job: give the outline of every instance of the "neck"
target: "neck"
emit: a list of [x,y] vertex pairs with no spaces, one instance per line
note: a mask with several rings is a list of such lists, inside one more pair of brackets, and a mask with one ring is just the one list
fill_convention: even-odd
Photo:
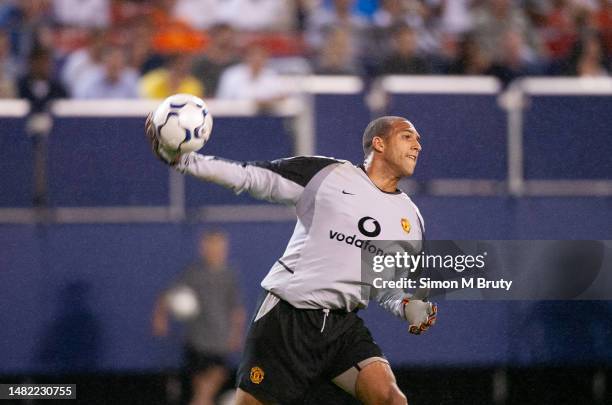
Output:
[[396,192],[398,183],[401,177],[396,175],[385,163],[375,159],[368,159],[364,165],[366,173],[370,179],[381,191],[388,192]]

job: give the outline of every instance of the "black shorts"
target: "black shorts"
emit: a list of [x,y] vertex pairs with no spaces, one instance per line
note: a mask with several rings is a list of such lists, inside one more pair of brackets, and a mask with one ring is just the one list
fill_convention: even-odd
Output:
[[323,379],[330,380],[364,360],[373,357],[383,357],[381,350],[374,341],[369,331],[357,314],[344,311],[331,311],[326,319],[323,310],[312,310],[298,309],[281,300],[265,315],[251,325],[246,342],[242,361],[238,370],[238,387],[262,400],[284,404],[296,404],[304,398],[315,382]]
[[184,360],[184,371],[190,375],[205,371],[210,368],[217,366],[227,367],[225,357],[221,355],[207,352],[200,351],[189,345],[185,345],[183,354]]

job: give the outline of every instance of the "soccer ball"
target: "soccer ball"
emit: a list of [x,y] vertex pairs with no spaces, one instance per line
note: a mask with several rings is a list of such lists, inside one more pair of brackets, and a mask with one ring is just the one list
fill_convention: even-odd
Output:
[[202,99],[188,94],[176,94],[165,99],[155,110],[153,114],[152,120],[157,132],[161,146],[168,151],[174,153],[184,153],[196,151],[202,148],[209,138],[212,130],[213,120],[206,104]]
[[201,312],[196,293],[190,288],[186,286],[177,286],[167,293],[167,300],[170,311],[177,320],[187,320],[195,317]]

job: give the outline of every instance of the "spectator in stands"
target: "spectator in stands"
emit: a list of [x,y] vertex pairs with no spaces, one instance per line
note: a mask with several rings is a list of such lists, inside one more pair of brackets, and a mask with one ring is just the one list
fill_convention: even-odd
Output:
[[55,20],[62,25],[68,26],[90,28],[105,28],[109,25],[110,19],[110,0],[53,0],[53,9]]
[[16,79],[17,69],[10,52],[10,42],[8,37],[5,32],[0,31],[0,98],[14,98],[16,95]]
[[417,46],[420,52],[431,56],[439,53],[442,46],[442,30],[443,26],[438,14],[433,12],[434,8],[427,7],[427,4],[421,1],[415,0],[404,1],[400,0],[386,0],[381,4],[381,8],[374,14],[374,36],[377,40],[376,47],[387,53],[392,51],[389,47],[388,37],[393,35],[393,28],[400,25],[406,25],[412,28],[416,33],[418,39]]
[[417,34],[413,29],[406,25],[394,26],[392,39],[393,43],[393,52],[383,60],[380,70],[381,74],[426,74],[430,72],[430,67],[425,59],[418,55],[417,46]]
[[285,31],[293,28],[295,24],[292,18],[292,2],[285,0],[226,0],[222,16],[219,14],[220,22],[227,22],[234,28],[238,30],[249,31]]
[[140,93],[143,97],[157,99],[162,99],[177,93],[188,93],[199,97],[203,97],[205,89],[198,79],[190,74],[191,64],[192,57],[188,54],[175,54],[170,56],[166,66],[151,71],[142,77],[139,85],[140,89]]
[[228,1],[224,0],[177,0],[174,5],[172,12],[173,17],[177,19],[185,22],[195,29],[204,30],[208,29],[219,23],[222,19],[222,16],[226,14],[225,9],[227,6]]
[[173,16],[178,19],[187,23],[192,27],[201,30],[209,29],[219,24],[227,24],[238,30],[249,31],[283,31],[292,28],[296,24],[292,21],[293,9],[293,2],[284,0],[177,0],[173,8]]
[[598,8],[593,13],[591,17],[591,23],[594,28],[600,32],[605,48],[606,54],[608,57],[612,57],[612,1],[608,0],[598,0]]
[[473,0],[427,0],[426,2],[431,10],[430,12],[437,15],[440,21],[440,27],[444,32],[453,36],[457,40],[472,29],[473,24],[472,23],[471,6],[477,1]]
[[50,7],[50,0],[29,0],[27,1],[15,1],[14,4],[8,4],[5,10],[5,29],[11,39],[12,47],[12,53],[19,69],[23,71],[28,69],[29,57],[35,47],[42,45],[48,47],[52,51],[50,40],[52,40],[50,28],[52,21]]
[[506,86],[515,79],[524,76],[540,74],[540,69],[538,64],[531,62],[521,33],[517,31],[507,31],[502,37],[502,43],[498,44],[502,51],[503,59],[493,64],[487,73],[496,76]]
[[407,2],[400,0],[382,0],[380,5],[373,15],[372,20],[375,27],[384,28],[390,28],[400,23],[408,24],[409,15],[408,14]]
[[482,2],[480,6],[474,9],[473,13],[474,25],[474,30],[481,48],[492,62],[502,63],[503,55],[503,51],[498,45],[503,43],[503,35],[509,31],[518,31],[524,37],[529,48],[530,58],[535,61],[542,48],[541,41],[537,37],[523,11],[515,1],[511,0],[489,0],[491,1]]
[[209,33],[211,40],[204,54],[196,59],[193,64],[192,72],[194,76],[200,80],[203,84],[207,95],[212,95],[216,94],[219,82],[222,72],[230,66],[239,62],[236,41],[236,34],[233,28],[227,24],[218,24],[210,29]]
[[262,46],[258,44],[254,44],[246,48],[244,61],[237,65],[227,68],[222,74],[216,96],[222,99],[236,99],[253,100],[259,102],[263,108],[269,107],[269,104],[282,98],[282,90],[279,82],[277,73],[273,70],[267,67],[268,59],[268,54],[266,49]]
[[136,98],[138,95],[138,75],[136,71],[128,67],[125,52],[120,48],[107,48],[103,55],[103,66],[99,69],[91,70],[84,74],[80,82],[76,84],[74,98],[104,99],[115,99]]
[[380,6],[373,15],[372,19],[373,23],[368,33],[366,58],[374,64],[386,55],[393,51],[389,38],[392,34],[392,27],[402,24],[410,24],[411,17],[408,11],[408,3],[401,0],[382,0]]
[[566,68],[565,73],[572,76],[589,77],[599,77],[608,76],[609,72],[606,66],[606,64],[601,37],[596,32],[592,32],[586,34],[582,40],[576,44],[570,55]]
[[53,64],[50,52],[43,48],[34,48],[29,59],[29,68],[27,74],[19,79],[18,86],[18,93],[20,98],[24,98],[30,102],[30,112],[33,113],[48,111],[52,100],[68,97],[63,85],[53,79]]
[[353,0],[333,0],[333,5],[331,9],[321,6],[312,11],[309,17],[306,39],[310,46],[315,49],[319,49],[323,44],[325,33],[330,31],[333,27],[342,27],[351,33],[359,50],[362,50],[364,32],[368,26],[367,20],[363,17],[353,12]]
[[102,59],[104,51],[109,46],[108,39],[108,33],[104,30],[95,30],[91,32],[88,45],[69,54],[60,73],[60,77],[63,85],[73,97],[75,93],[75,88],[84,78],[89,75],[91,71],[95,71],[102,68]]
[[355,75],[360,73],[360,69],[356,59],[354,46],[350,32],[343,28],[339,27],[331,30],[327,35],[325,42],[318,56],[317,65],[314,72],[318,74],[337,75]]
[[457,75],[483,75],[487,74],[490,68],[491,64],[488,58],[480,48],[479,43],[474,34],[466,34],[460,42],[459,47],[459,51],[457,57],[450,65],[447,71],[448,74]]
[[152,40],[154,28],[147,19],[143,19],[130,25],[126,33],[132,40],[126,46],[128,57],[128,65],[139,72],[139,74],[143,75],[151,71],[162,67],[165,62],[164,56],[155,51],[153,47]]
[[204,49],[207,39],[204,33],[190,26],[187,22],[180,18],[176,17],[173,13],[178,0],[154,0],[154,6],[149,14],[149,18],[154,28],[152,32],[153,36],[153,46],[156,52],[166,55],[185,53],[192,53],[200,52]]
[[540,34],[543,41],[551,58],[559,60],[567,57],[572,49],[577,39],[577,29],[575,21],[575,11],[572,3],[568,0],[553,0],[551,9],[546,14],[543,25],[540,29]]
[[173,307],[172,292],[181,290],[194,296],[196,312],[187,321],[187,331],[184,352],[184,366],[191,378],[192,388],[192,405],[212,405],[215,398],[228,376],[227,355],[240,349],[245,319],[245,312],[242,306],[236,274],[227,262],[229,247],[228,237],[221,231],[203,234],[199,243],[199,259],[187,267],[170,288],[157,301],[153,317],[153,333],[158,336],[167,336],[169,315]]

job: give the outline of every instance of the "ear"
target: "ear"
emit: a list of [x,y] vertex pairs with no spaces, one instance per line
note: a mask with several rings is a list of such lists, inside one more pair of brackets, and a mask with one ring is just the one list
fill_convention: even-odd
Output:
[[372,140],[372,149],[377,152],[382,152],[384,149],[384,140],[382,137],[378,136],[374,136]]

